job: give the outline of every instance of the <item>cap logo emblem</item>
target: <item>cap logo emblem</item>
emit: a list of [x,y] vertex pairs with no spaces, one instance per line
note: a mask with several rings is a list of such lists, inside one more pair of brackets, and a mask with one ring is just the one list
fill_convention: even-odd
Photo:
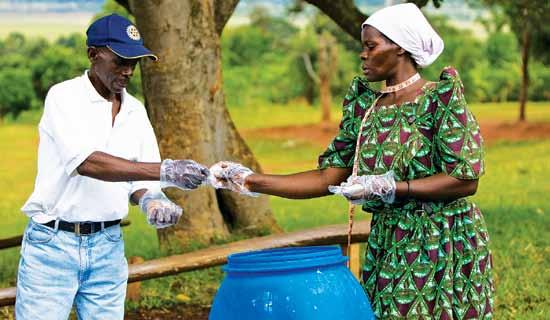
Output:
[[126,30],[127,34],[128,35],[130,39],[135,40],[140,40],[140,34],[137,28],[133,25],[129,25]]

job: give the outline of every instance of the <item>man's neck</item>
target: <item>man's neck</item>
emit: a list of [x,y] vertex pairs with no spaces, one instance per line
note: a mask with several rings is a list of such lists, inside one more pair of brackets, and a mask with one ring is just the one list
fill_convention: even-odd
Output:
[[98,93],[104,98],[109,101],[115,101],[118,95],[119,100],[120,94],[117,95],[117,94],[111,91],[105,86],[103,84],[99,78],[90,70],[88,73],[88,77],[93,86]]

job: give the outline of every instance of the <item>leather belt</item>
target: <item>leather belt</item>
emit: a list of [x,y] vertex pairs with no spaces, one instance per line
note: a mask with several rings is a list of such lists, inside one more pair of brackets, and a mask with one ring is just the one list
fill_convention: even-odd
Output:
[[[119,219],[117,220],[101,222],[70,222],[59,220],[58,229],[64,231],[75,233],[77,235],[87,235],[95,233],[109,227],[119,224],[122,221]],[[44,225],[51,228],[55,228],[56,219],[51,221],[43,224]]]

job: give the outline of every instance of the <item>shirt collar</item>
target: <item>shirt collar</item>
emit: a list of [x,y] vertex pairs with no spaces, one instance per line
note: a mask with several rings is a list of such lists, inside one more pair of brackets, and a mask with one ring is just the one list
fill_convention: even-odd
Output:
[[[90,102],[109,102],[105,98],[98,93],[96,89],[93,85],[89,78],[88,73],[89,75],[89,70],[86,70],[83,76],[85,84],[85,88],[87,92]],[[123,91],[121,95],[121,103],[124,104],[126,97],[127,93],[126,89],[123,89]]]
[[[96,89],[93,85],[89,78],[88,73],[89,75],[89,70],[85,70],[83,77],[82,75],[86,91],[90,102],[94,103],[99,102],[110,102],[99,94]],[[128,94],[126,90],[127,89],[123,89],[121,96],[121,108],[120,113],[131,113],[133,108],[128,104],[127,98]]]

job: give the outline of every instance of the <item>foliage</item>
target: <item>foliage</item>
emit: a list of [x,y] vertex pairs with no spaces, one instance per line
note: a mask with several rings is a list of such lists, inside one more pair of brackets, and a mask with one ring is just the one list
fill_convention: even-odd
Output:
[[10,114],[13,118],[17,118],[22,111],[27,110],[31,107],[34,97],[31,79],[31,73],[29,69],[13,67],[9,67],[3,68],[0,74],[0,120],[4,119],[4,116]]
[[82,74],[83,70],[89,65],[85,52],[77,52],[69,47],[53,46],[46,49],[42,54],[40,58],[31,63],[33,83],[37,96],[40,100],[44,99],[50,87],[55,84],[75,77]]
[[105,0],[105,1],[100,12],[95,15],[94,16],[91,20],[94,21],[104,16],[108,15],[112,13],[115,13],[121,16],[125,17],[131,21],[135,21],[134,17],[122,6],[118,4],[115,0]]
[[[550,35],[550,27],[548,24],[550,17],[550,3],[545,0],[532,0],[528,1],[506,0],[480,0],[481,2],[494,7],[498,10],[500,9],[508,18],[508,23],[520,42],[522,41],[522,33],[525,31],[530,33],[534,36],[533,47],[535,55],[543,56],[547,57],[547,52],[550,47],[548,40]],[[545,39],[547,41],[535,41]]]
[[[258,7],[250,13],[250,24],[226,28],[221,38],[224,87],[227,103],[231,106],[257,105],[267,103],[284,104],[297,100],[305,100],[314,105],[318,96],[318,87],[308,75],[304,62],[304,54],[309,57],[314,70],[318,70],[318,45],[320,32],[328,32],[337,40],[338,52],[338,68],[330,86],[333,97],[341,97],[353,77],[360,74],[358,53],[361,45],[346,33],[329,18],[314,9],[310,22],[300,29],[290,23],[290,19],[271,16],[266,8]],[[482,40],[476,38],[471,32],[457,29],[448,22],[448,18],[437,16],[428,17],[431,22],[444,39],[446,50],[434,64],[421,72],[428,79],[436,81],[443,66],[452,65],[458,69],[465,85],[468,101],[510,101],[518,99],[520,83],[520,63],[518,38],[503,28],[508,21],[505,14],[494,8],[492,17],[483,21],[489,36]],[[12,33],[0,42],[0,75],[12,67],[23,71],[30,70],[34,92],[26,109],[40,106],[49,87],[55,83],[80,75],[87,67],[85,35],[76,33],[63,36],[50,43],[43,38],[28,38],[20,33]],[[536,101],[548,99],[550,93],[547,85],[550,71],[542,58],[530,65],[531,83],[529,98]],[[143,100],[140,71],[138,67],[128,87],[129,92]],[[130,17],[127,11],[113,0],[107,0],[98,16],[114,12]],[[549,42],[536,41],[536,45]]]

